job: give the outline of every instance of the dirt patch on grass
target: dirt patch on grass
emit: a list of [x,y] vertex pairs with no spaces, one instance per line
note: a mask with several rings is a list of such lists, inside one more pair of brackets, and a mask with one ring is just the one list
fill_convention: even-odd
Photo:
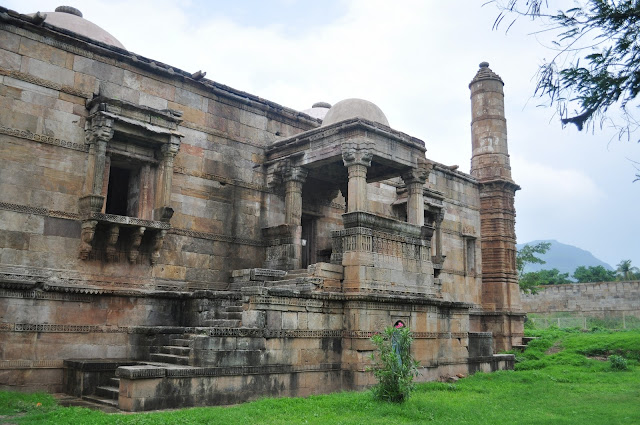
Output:
[[608,357],[606,356],[586,356],[587,358],[596,360],[604,362],[606,362],[608,361]]
[[545,353],[546,355],[550,355],[555,354],[564,350],[564,348],[560,345],[562,344],[561,341],[556,341]]

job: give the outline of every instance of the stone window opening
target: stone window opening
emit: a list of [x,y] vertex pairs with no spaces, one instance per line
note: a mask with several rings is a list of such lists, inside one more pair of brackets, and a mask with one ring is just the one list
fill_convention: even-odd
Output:
[[[106,199],[105,213],[126,216],[137,216],[137,205],[134,207],[130,201],[131,183],[133,179],[131,178],[132,170],[111,165],[109,172],[108,187]],[[134,202],[137,204],[137,198]]]
[[153,206],[149,204],[155,199],[154,183],[158,169],[153,163],[137,161],[120,155],[112,155],[107,158],[106,163],[102,193],[105,198],[103,210],[105,214],[153,220]]
[[85,194],[78,200],[82,226],[81,243],[79,253],[81,259],[102,259],[108,261],[117,261],[124,256],[132,263],[138,262],[139,253],[150,254],[150,262],[155,265],[173,213],[170,202],[174,158],[179,149],[182,135],[176,131],[181,120],[181,112],[169,110],[157,110],[118,100],[97,97],[88,103],[89,115],[87,126],[88,161]]
[[469,237],[465,237],[464,241],[465,251],[464,255],[465,261],[465,275],[476,275],[476,267],[475,238]]

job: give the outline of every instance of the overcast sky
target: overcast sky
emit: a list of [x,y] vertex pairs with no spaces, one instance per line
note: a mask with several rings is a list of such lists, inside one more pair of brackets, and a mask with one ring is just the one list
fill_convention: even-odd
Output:
[[[585,249],[612,266],[627,258],[640,268],[640,182],[632,183],[636,171],[629,159],[640,161],[640,145],[632,141],[619,141],[612,130],[582,133],[571,127],[562,129],[553,109],[538,106],[543,102],[533,97],[535,71],[543,59],[554,55],[545,46],[546,42],[528,34],[537,28],[523,21],[508,32],[491,30],[498,11],[492,5],[482,6],[486,0],[458,1],[298,0],[213,1],[137,0],[79,1],[65,3],[79,8],[87,19],[103,27],[123,43],[128,50],[190,72],[205,70],[208,78],[298,110],[308,109],[317,100],[333,104],[345,98],[360,97],[376,103],[385,113],[392,127],[425,141],[429,158],[448,165],[459,164],[462,171],[469,172],[471,150],[469,84],[481,61],[488,61],[493,71],[503,77],[513,178],[523,188],[516,195],[518,243],[539,239],[553,239]],[[62,0],[5,0],[1,4],[22,13],[53,11]]]

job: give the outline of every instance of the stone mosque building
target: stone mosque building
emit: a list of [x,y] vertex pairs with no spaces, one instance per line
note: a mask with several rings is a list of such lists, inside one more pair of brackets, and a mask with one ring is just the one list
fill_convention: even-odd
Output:
[[431,159],[423,141],[394,129],[378,106],[364,100],[349,99],[299,112],[207,79],[204,72],[190,73],[131,52],[106,31],[87,20],[74,7],[62,6],[54,12],[23,14],[0,8],[0,389],[61,391],[131,411],[240,402],[263,396],[296,396],[365,388],[375,382],[367,368],[373,348],[369,337],[401,319],[414,333],[413,353],[421,365],[419,380],[513,367],[513,355],[494,354],[521,343],[523,319],[515,265],[514,194],[518,188],[510,174],[502,79],[483,62],[471,81],[471,175]]

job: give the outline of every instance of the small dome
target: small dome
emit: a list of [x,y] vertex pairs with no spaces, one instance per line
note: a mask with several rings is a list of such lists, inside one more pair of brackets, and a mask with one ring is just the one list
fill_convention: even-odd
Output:
[[301,112],[306,114],[314,118],[323,120],[331,107],[330,103],[324,102],[317,102],[313,104],[311,109],[307,109],[302,111]]
[[[76,8],[69,6],[60,6],[55,9],[55,12],[46,12],[46,16],[45,23],[70,31],[94,40],[126,50],[124,46],[112,35],[97,25],[83,18],[81,12]],[[35,16],[35,14],[31,14],[28,16]]]
[[388,126],[389,126],[388,120],[380,108],[371,102],[361,99],[351,98],[353,99],[346,99],[339,102],[329,109],[321,126],[327,126],[342,121],[355,118],[361,118]]

